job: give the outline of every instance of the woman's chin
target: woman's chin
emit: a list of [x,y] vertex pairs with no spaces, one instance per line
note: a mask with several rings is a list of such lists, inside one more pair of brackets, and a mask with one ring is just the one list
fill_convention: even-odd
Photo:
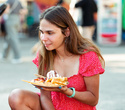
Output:
[[51,48],[45,47],[47,48],[45,49],[49,51],[54,50]]

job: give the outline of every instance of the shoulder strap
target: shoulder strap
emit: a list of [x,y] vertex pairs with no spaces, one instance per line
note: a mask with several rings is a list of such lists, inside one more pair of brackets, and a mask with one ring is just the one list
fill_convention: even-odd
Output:
[[17,7],[18,3],[18,1],[16,0],[15,1],[14,3],[10,9],[9,14],[12,13],[13,10]]

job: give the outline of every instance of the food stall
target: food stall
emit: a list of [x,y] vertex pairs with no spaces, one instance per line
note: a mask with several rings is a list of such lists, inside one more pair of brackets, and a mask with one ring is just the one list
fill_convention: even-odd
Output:
[[98,10],[99,8],[98,15],[98,23],[97,28],[98,32],[97,41],[100,45],[109,46],[116,46],[121,44],[122,39],[121,35],[122,31],[121,25],[122,17],[121,19],[122,13],[122,1],[120,0],[99,0],[98,3]]

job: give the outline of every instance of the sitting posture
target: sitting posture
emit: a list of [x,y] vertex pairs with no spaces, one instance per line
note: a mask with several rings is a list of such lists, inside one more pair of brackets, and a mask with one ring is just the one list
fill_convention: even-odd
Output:
[[[56,71],[60,77],[67,77],[68,79],[68,85],[64,86],[60,86],[55,88],[46,87],[42,87],[38,86],[36,87],[41,91],[38,93],[32,92],[32,91],[16,89],[11,92],[9,96],[9,104],[12,110],[96,110],[96,106],[98,102],[99,96],[99,75],[103,73],[104,73],[104,61],[102,56],[98,48],[92,42],[81,36],[80,32],[78,30],[77,26],[69,13],[64,7],[58,6],[53,6],[48,9],[41,15],[40,20],[39,31],[40,29],[40,39],[41,43],[36,57],[33,61],[36,65],[38,69],[38,74],[46,77],[48,72],[52,70]],[[49,76],[51,77],[53,75],[48,75]]]

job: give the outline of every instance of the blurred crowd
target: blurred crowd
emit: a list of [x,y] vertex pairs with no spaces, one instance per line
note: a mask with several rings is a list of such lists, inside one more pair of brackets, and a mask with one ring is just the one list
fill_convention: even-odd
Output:
[[[99,9],[97,0],[51,0],[8,0],[4,1],[1,0],[0,3],[8,3],[7,8],[4,13],[0,18],[0,37],[3,37],[4,41],[3,50],[2,56],[0,53],[0,58],[3,58],[4,60],[8,57],[10,49],[11,50],[12,50],[14,54],[14,58],[12,62],[15,63],[21,62],[20,60],[21,56],[19,50],[19,42],[18,35],[19,33],[23,34],[22,33],[29,37],[38,37],[39,32],[38,28],[39,24],[39,18],[40,14],[46,10],[48,8],[52,6],[60,5],[64,7],[69,11],[73,18],[75,22],[78,27],[79,31],[83,37],[85,37],[95,42],[96,40],[97,42],[97,17],[97,13]],[[100,24],[101,26],[102,24],[101,28],[105,28],[106,29],[102,29],[102,36],[104,35],[105,31],[103,30],[108,30],[110,36],[111,35],[115,35],[113,30],[113,34],[111,32],[113,29],[118,27],[116,23],[118,22],[112,22],[111,23],[109,18],[107,21],[107,18],[104,18]],[[111,37],[103,40],[103,38],[101,39],[102,41],[100,42],[112,42],[114,43],[118,41],[119,41],[120,44],[121,35],[118,39],[116,35],[115,38]],[[111,7],[109,7],[113,10],[106,10],[109,11],[107,12],[112,11],[113,14],[110,14],[110,16],[118,16],[116,12],[114,12],[114,7],[115,9],[117,5],[112,5],[114,3],[111,3]],[[39,44],[38,42],[37,44],[35,44],[33,48],[32,47],[33,53],[35,53]],[[106,21],[104,23],[106,22],[108,24],[103,24],[103,21],[106,19]],[[107,5],[105,5],[106,9],[108,8]],[[123,37],[124,39],[125,34],[123,33],[124,36]],[[8,20],[8,16],[9,14],[9,18]],[[119,31],[121,30],[123,29],[119,29]],[[106,38],[107,35],[104,36]],[[14,37],[10,37],[12,36],[16,36]],[[116,18],[114,18],[115,20],[116,21]],[[14,28],[11,27],[15,26],[14,27]],[[109,21],[110,23],[107,22]]]
[[[21,23],[20,27],[19,32],[21,32],[29,34],[29,36],[36,36],[37,34],[37,32],[33,31],[35,33],[31,33],[31,30],[36,30],[35,28],[38,26],[39,22],[39,17],[40,13],[41,13],[46,9],[49,7],[56,5],[60,5],[66,8],[70,11],[72,16],[76,23],[79,27],[80,29],[80,25],[82,25],[84,24],[81,24],[83,19],[82,20],[82,16],[85,17],[86,15],[83,16],[83,10],[87,10],[88,9],[83,9],[83,7],[85,8],[88,6],[83,3],[83,5],[79,6],[80,5],[75,6],[75,4],[79,4],[78,2],[80,1],[76,0],[53,0],[49,1],[45,0],[39,1],[41,0],[18,0],[20,1],[22,5],[25,10],[21,10],[19,14],[20,18],[20,23]],[[90,4],[89,1],[90,3],[91,2],[95,0],[89,0],[90,1],[86,0],[82,0],[85,2],[87,1],[88,3]],[[3,3],[5,3],[5,1],[1,1],[1,5]],[[88,5],[89,7],[87,8],[91,10],[90,6],[91,6],[91,5]],[[1,16],[1,23],[3,19]],[[93,9],[94,11],[98,11],[95,9],[95,10]],[[80,20],[76,21],[78,17],[78,19]],[[11,0],[9,1],[13,1],[15,0]],[[89,16],[91,15],[86,14]],[[2,33],[1,33],[2,35],[4,34]],[[86,22],[85,20],[84,22]],[[93,24],[92,22],[91,24]],[[85,12],[84,13],[85,15]]]
[[[97,12],[97,8],[96,4],[94,0],[59,0],[45,1],[43,0],[42,2],[38,0],[29,0],[25,1],[17,0],[6,0],[6,2],[1,2],[1,4],[4,3],[8,4],[7,5],[7,7],[5,11],[0,18],[1,29],[0,36],[4,38],[4,43],[3,47],[2,52],[0,55],[0,59],[4,61],[6,60],[9,55],[9,51],[11,51],[12,49],[13,55],[12,63],[21,63],[21,55],[19,39],[18,34],[20,33],[24,33],[28,35],[29,37],[33,36],[38,37],[38,33],[39,17],[40,13],[41,13],[46,9],[49,7],[53,6],[60,5],[64,7],[69,11],[73,18],[76,24],[77,25],[82,36],[87,37],[91,40],[93,40],[93,37],[92,39],[95,29],[96,18]],[[36,51],[39,44],[38,42],[33,48],[33,52],[37,52]]]

